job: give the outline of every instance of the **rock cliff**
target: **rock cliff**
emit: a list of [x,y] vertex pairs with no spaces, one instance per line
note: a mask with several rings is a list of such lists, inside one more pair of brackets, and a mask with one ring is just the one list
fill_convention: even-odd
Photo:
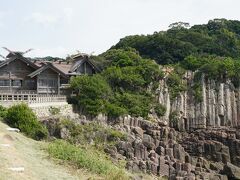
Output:
[[160,81],[160,86],[157,93],[158,95],[159,103],[165,105],[167,109],[165,116],[162,118],[171,124],[171,113],[175,112],[177,115],[177,121],[176,128],[181,131],[190,131],[195,129],[204,128],[211,128],[228,127],[237,128],[240,123],[240,88],[235,88],[233,84],[230,80],[226,79],[216,81],[209,79],[202,75],[200,82],[201,90],[201,102],[197,101],[192,92],[193,90],[192,88],[194,84],[193,77],[195,73],[188,71],[183,78],[183,80],[187,85],[187,92],[180,92],[179,96],[174,99],[170,101],[169,89],[165,80]]
[[[150,173],[159,176],[164,176],[170,179],[187,179],[185,180],[200,179],[224,180],[227,179],[240,179],[240,132],[238,128],[240,123],[240,88],[236,88],[230,80],[224,79],[220,81],[210,80],[202,74],[198,83],[201,89],[200,93],[201,101],[194,96],[193,89],[195,82],[193,72],[187,71],[182,80],[187,84],[187,90],[181,93],[175,98],[171,98],[170,90],[165,79],[161,80],[159,87],[156,93],[159,103],[166,107],[165,115],[156,121],[151,122],[140,117],[139,118],[128,116],[118,118],[113,120],[101,114],[92,120],[99,121],[108,125],[112,128],[125,132],[128,136],[127,140],[123,141],[119,140],[115,146],[105,147],[105,151],[115,160],[125,159],[127,163],[126,167],[129,171]],[[62,139],[68,130],[62,129],[58,133]],[[78,118],[79,123],[87,123],[87,118]],[[50,134],[54,134],[55,128],[48,128],[54,130]],[[155,117],[154,111],[150,116]]]
[[199,129],[192,132],[181,132],[174,129],[161,122],[157,123],[152,123],[139,118],[134,118],[129,116],[120,119],[115,128],[128,133],[128,140],[119,142],[115,148],[109,149],[106,151],[113,157],[120,157],[116,154],[119,154],[126,158],[127,162],[127,169],[133,172],[147,172],[155,175],[167,177],[169,179],[217,179],[221,180],[230,179],[240,179],[240,170],[239,166],[240,154],[240,139],[239,132],[235,129],[223,127],[212,129],[214,128]]

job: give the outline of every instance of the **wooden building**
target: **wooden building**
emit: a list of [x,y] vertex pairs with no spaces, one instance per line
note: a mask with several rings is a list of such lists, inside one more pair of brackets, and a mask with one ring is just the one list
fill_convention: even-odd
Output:
[[97,67],[92,63],[88,56],[79,54],[79,55],[74,57],[71,61],[55,61],[51,62],[43,61],[33,61],[30,59],[25,57],[19,52],[13,52],[8,55],[6,60],[0,63],[0,93],[23,94],[49,94],[58,95],[64,93],[64,89],[69,82],[71,76],[76,76],[86,74],[91,75],[99,71]]

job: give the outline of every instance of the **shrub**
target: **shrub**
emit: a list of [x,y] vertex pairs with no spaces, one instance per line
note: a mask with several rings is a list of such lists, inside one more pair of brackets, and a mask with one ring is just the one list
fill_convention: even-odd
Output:
[[0,105],[0,118],[3,118],[3,120],[6,116],[7,112],[7,108],[4,107]]
[[114,104],[108,103],[106,106],[106,111],[108,116],[111,117],[115,118],[120,116],[123,115],[127,114],[127,110],[126,109]]
[[53,115],[56,115],[60,113],[60,108],[57,108],[52,106],[49,108],[49,112]]
[[201,80],[202,76],[201,71],[200,73],[199,71],[195,73],[194,77],[193,81],[194,79],[194,84],[190,90],[191,90],[195,100],[197,103],[202,102],[203,99],[202,92]]
[[105,105],[106,101],[110,98],[112,93],[110,87],[104,78],[100,75],[94,75],[92,76],[80,76],[71,78],[71,79],[70,83],[73,90],[77,92],[76,101],[77,99],[78,105],[82,108],[83,112],[89,115],[95,116],[104,111],[105,109]]
[[186,90],[187,89],[186,86],[187,85],[182,82],[182,76],[174,72],[169,75],[167,80],[167,84],[169,88],[170,94],[170,98],[172,99],[176,98],[179,94],[181,92]]
[[123,170],[114,165],[113,164],[110,159],[109,161],[106,156],[98,151],[95,150],[90,147],[86,149],[84,149],[80,146],[76,146],[62,140],[57,140],[53,142],[48,145],[47,150],[51,157],[53,157],[67,162],[71,164],[76,166],[78,168],[84,168],[98,174],[106,176],[109,178],[111,174],[111,179],[123,179],[127,178]]
[[101,125],[95,122],[94,122],[87,124],[79,125],[81,124],[76,124],[73,122],[69,120],[62,120],[61,122],[61,126],[66,127],[70,132],[70,136],[68,140],[70,142],[76,144],[88,144],[90,139],[94,141],[95,147],[101,148],[106,144],[115,144],[119,138],[121,140],[126,140],[126,135],[123,133],[119,131]]
[[174,112],[171,112],[169,117],[170,123],[172,127],[177,128],[178,120],[178,112],[176,111],[172,111]]
[[5,119],[6,123],[12,127],[19,128],[23,133],[32,138],[38,140],[42,139],[47,137],[48,132],[45,126],[42,125],[38,120],[36,116],[30,108],[25,104],[18,104],[20,105],[15,105],[9,108],[6,115]]
[[124,49],[111,49],[101,55],[101,58],[105,58],[105,61],[108,61],[110,66],[105,68],[101,73],[91,76],[82,76],[71,78],[71,89],[78,95],[69,101],[80,106],[82,113],[86,115],[96,116],[100,113],[105,113],[110,117],[115,118],[122,115],[129,114],[136,117],[142,116],[143,117],[147,117],[149,111],[153,105],[152,97],[148,94],[153,94],[159,85],[159,81],[164,75],[159,66],[159,65],[152,60],[142,58],[134,49],[125,47]]
[[164,116],[166,112],[166,107],[165,106],[161,104],[156,104],[158,105],[155,105],[154,109],[156,113],[159,117]]
[[129,114],[136,117],[139,116],[144,117],[146,118],[151,108],[152,97],[150,95],[146,94],[142,95],[144,94],[131,93],[126,92],[122,93],[117,93],[116,96],[116,100],[119,105],[127,110]]

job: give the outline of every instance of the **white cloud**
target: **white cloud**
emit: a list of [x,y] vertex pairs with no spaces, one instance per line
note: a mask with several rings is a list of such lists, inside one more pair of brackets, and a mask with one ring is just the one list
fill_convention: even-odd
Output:
[[30,16],[25,18],[24,20],[26,21],[30,21],[47,26],[48,25],[53,25],[58,23],[67,22],[71,22],[72,18],[74,13],[72,8],[63,8],[63,10],[54,14],[52,13],[37,12],[33,12]]
[[0,11],[0,28],[4,27],[3,19],[5,15],[5,13]]
[[72,8],[64,8],[63,10],[63,14],[64,18],[67,22],[71,22],[74,14],[74,12]]
[[52,48],[41,48],[35,49],[27,54],[29,55],[27,56],[34,57],[50,56],[62,57],[66,57],[70,51],[70,49],[60,46]]
[[33,12],[29,17],[25,18],[25,21],[33,21],[33,22],[45,25],[54,24],[58,22],[59,18],[58,16],[52,14],[48,14],[37,12]]

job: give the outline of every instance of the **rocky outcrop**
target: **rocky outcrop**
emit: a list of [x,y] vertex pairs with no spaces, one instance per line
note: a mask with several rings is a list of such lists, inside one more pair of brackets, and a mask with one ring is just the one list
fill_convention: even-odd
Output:
[[225,165],[224,166],[223,172],[227,174],[230,179],[240,179],[240,168],[235,166],[232,164],[230,163],[228,163]]
[[195,73],[188,71],[183,78],[183,80],[187,85],[187,92],[181,92],[178,97],[171,101],[170,100],[169,88],[164,80],[160,81],[160,85],[157,93],[159,102],[165,106],[167,110],[165,115],[162,119],[169,121],[172,113],[177,111],[178,117],[177,129],[181,131],[188,131],[201,128],[212,128],[226,126],[235,128],[240,125],[240,88],[236,88],[230,80],[224,79],[220,81],[216,81],[209,79],[202,75],[200,82],[201,92],[201,102],[197,101],[194,96],[193,89],[194,82],[193,78]]
[[238,180],[239,166],[239,135],[238,131],[229,128],[209,129],[200,129],[193,132],[183,132],[177,131],[161,122],[155,123],[151,123],[140,118],[135,118],[128,116],[124,118],[120,118],[115,128],[127,132],[129,136],[127,141],[122,141],[117,144],[117,152],[127,159],[127,163],[126,168],[131,171],[136,172],[146,172],[160,176],[165,176],[171,179],[218,179],[222,180],[234,178]]
[[[130,171],[138,173],[149,173],[158,176],[163,176],[173,180],[178,179],[217,179],[221,180],[239,178],[240,168],[240,135],[239,130],[227,128],[212,128],[200,129],[190,132],[177,131],[173,128],[168,126],[165,122],[150,122],[141,118],[135,118],[130,116],[126,116],[115,121],[110,124],[105,124],[117,130],[124,131],[127,135],[127,139],[117,141],[115,146],[109,145],[105,146],[105,152],[111,156],[113,161],[126,160],[126,168]],[[50,118],[43,121],[48,128],[51,136],[64,139],[69,139],[71,134],[68,128],[59,124],[59,119]],[[85,117],[81,117],[74,123],[81,124],[85,124],[90,122]],[[97,131],[94,135],[99,136]]]

